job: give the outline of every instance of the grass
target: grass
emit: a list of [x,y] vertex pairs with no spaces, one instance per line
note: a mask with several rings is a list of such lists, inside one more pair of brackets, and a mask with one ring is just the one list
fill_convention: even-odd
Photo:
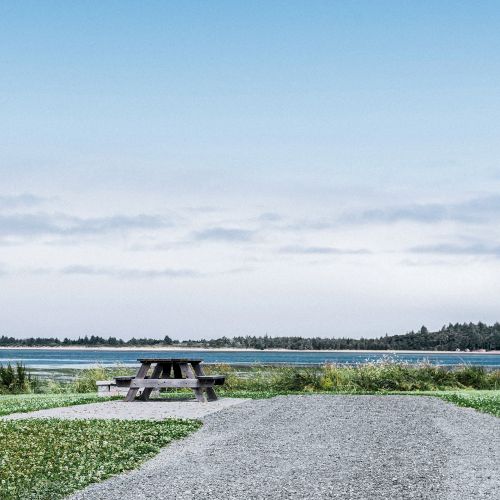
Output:
[[460,389],[500,389],[500,370],[487,371],[482,367],[466,365],[452,369],[448,369],[428,364],[415,364],[395,362],[388,357],[380,362],[367,363],[350,366],[329,364],[315,367],[273,366],[258,366],[243,373],[228,365],[220,365],[209,367],[209,371],[226,374],[225,390],[230,391],[245,391],[266,393],[279,392],[337,392],[360,393],[386,391],[426,391]]
[[[224,374],[226,378],[225,386],[217,390],[218,394],[224,397],[237,397],[255,399],[269,398],[280,395],[305,394],[395,394],[430,395],[437,396],[459,405],[472,407],[498,416],[498,396],[493,395],[500,393],[500,370],[487,370],[482,367],[465,365],[450,369],[424,363],[420,364],[403,363],[390,357],[386,357],[380,361],[349,366],[329,364],[311,367],[254,365],[250,367],[234,367],[226,364],[210,365],[206,367],[207,372]],[[123,367],[105,368],[97,366],[90,369],[82,370],[74,381],[61,390],[86,391],[95,391],[95,381],[101,379],[109,379],[119,374],[132,373],[132,369]],[[190,390],[170,390],[162,397],[179,398],[193,395]]]
[[31,376],[23,364],[17,362],[15,366],[13,366],[9,362],[6,367],[0,364],[0,393],[8,393],[27,392],[37,383]]
[[74,394],[67,393],[63,394],[30,394],[8,395],[0,395],[0,416],[6,415],[19,412],[27,412],[51,408],[60,407],[104,401],[118,398],[103,398],[91,393],[85,394]]
[[[350,366],[330,364],[309,367],[291,366],[276,366],[256,365],[249,367],[234,367],[226,364],[210,365],[206,366],[207,373],[217,373],[226,375],[225,390],[237,392],[280,393],[287,392],[344,392],[411,391],[445,390],[456,389],[500,389],[500,370],[489,371],[479,366],[465,365],[450,369],[425,363],[415,364],[401,362],[388,356],[377,362],[359,364]],[[45,380],[41,384],[41,392],[53,393],[58,392],[96,392],[96,380],[107,380],[119,375],[134,375],[135,369],[119,366],[111,368],[96,367],[79,371],[73,380],[64,382]]]
[[500,417],[500,391],[462,391],[447,393],[437,396],[445,400],[462,407],[470,407],[482,412],[489,413],[498,417]]
[[[430,395],[437,396],[463,406],[467,406],[498,415],[498,397],[493,395],[500,393],[500,370],[489,371],[477,366],[465,365],[450,369],[424,363],[420,364],[402,363],[386,356],[382,361],[349,366],[328,364],[321,366],[310,367],[257,365],[243,368],[233,367],[227,364],[211,365],[206,367],[207,373],[220,373],[226,376],[225,386],[216,390],[220,396],[256,399],[269,398],[280,395],[307,394],[395,394]],[[123,374],[124,368],[105,369],[97,367],[82,372],[73,384],[82,390],[95,390],[95,379],[111,378],[118,372]],[[162,397],[179,398],[192,395],[190,390],[170,390]]]
[[0,499],[5,500],[29,499],[44,500],[55,500],[63,497],[94,482],[101,481],[110,476],[137,467],[139,463],[155,455],[161,448],[172,441],[186,436],[201,425],[199,421],[174,419],[161,421],[76,420],[39,419],[35,420],[0,421]]

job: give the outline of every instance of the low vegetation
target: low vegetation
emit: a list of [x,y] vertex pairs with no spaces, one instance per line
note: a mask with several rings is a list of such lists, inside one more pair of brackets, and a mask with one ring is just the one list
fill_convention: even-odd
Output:
[[472,391],[470,392],[462,391],[460,392],[452,393],[440,395],[441,398],[446,400],[459,406],[473,408],[479,411],[492,414],[500,418],[500,391]]
[[209,366],[208,371],[226,374],[225,390],[230,393],[240,391],[273,392],[341,392],[356,393],[398,391],[425,391],[455,389],[500,389],[500,370],[489,371],[479,366],[465,366],[449,369],[428,364],[415,364],[395,362],[388,358],[379,362],[360,364],[351,366],[339,365],[327,365],[316,367],[295,367],[291,366],[275,367],[263,366],[240,372],[228,365]]
[[[100,366],[96,366],[91,368],[80,370],[77,377],[69,384],[71,391],[79,393],[94,392],[96,391],[96,382],[99,380],[108,380],[118,376],[135,374],[136,370],[119,366],[111,368],[107,368]],[[64,390],[67,386],[62,385],[61,386]]]
[[[450,369],[429,364],[402,363],[390,357],[386,357],[380,361],[353,365],[342,365],[328,364],[320,366],[302,367],[288,365],[281,366],[256,365],[249,367],[239,367],[226,364],[206,365],[207,373],[225,374],[226,378],[223,393],[230,396],[253,393],[273,395],[277,394],[302,392],[355,393],[399,391],[430,391],[460,389],[500,389],[500,370],[487,370],[483,367],[466,365]],[[91,369],[81,370],[73,381],[64,383],[47,382],[44,390],[54,392],[95,392],[97,380],[111,379],[118,375],[130,375],[135,373],[134,369],[122,367],[108,368],[96,367]]]
[[[458,389],[500,389],[500,370],[488,370],[483,367],[470,365],[449,368],[423,363],[419,364],[405,363],[387,356],[378,361],[353,365],[328,364],[320,366],[303,367],[290,365],[279,366],[255,365],[248,367],[233,366],[226,364],[206,365],[207,373],[225,374],[226,378],[224,392],[229,395],[252,392],[273,394],[278,393],[307,392],[359,393],[397,391],[430,391]],[[96,380],[107,380],[119,375],[133,375],[136,369],[118,366],[112,368],[96,367],[78,371],[73,380],[57,381],[46,379],[38,380],[34,383],[15,386],[18,392],[61,393],[96,393]],[[26,374],[25,379],[37,380]]]
[[0,395],[5,394],[26,394],[43,393],[47,394],[84,393],[91,393],[96,391],[96,380],[105,380],[116,376],[133,374],[136,370],[118,366],[111,368],[107,368],[97,365],[91,368],[76,371],[66,379],[62,380],[58,380],[48,377],[38,377],[34,375],[21,363],[17,363],[15,367],[10,364],[4,367],[0,364]]
[[8,395],[0,396],[0,416],[16,413],[21,413],[51,408],[69,406],[104,401],[116,398],[106,398],[98,397],[95,393],[81,394],[73,394],[69,393],[61,394],[30,394]]
[[0,421],[0,499],[5,500],[32,499],[43,500],[55,500],[63,497],[94,482],[101,481],[110,476],[136,467],[141,462],[155,455],[164,446],[173,440],[184,437],[202,425],[198,421],[174,419],[163,421],[73,420],[40,419],[36,420]]

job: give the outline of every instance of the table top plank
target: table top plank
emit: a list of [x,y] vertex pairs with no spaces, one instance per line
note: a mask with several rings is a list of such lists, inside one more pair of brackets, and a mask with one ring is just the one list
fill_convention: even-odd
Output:
[[142,363],[185,363],[198,364],[202,362],[204,360],[200,359],[180,358],[139,358],[138,361]]

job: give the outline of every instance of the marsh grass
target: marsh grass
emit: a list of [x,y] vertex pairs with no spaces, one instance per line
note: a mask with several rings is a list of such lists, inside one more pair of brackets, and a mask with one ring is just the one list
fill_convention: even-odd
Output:
[[51,394],[96,393],[96,382],[99,380],[110,380],[117,376],[126,375],[135,375],[137,369],[118,365],[111,367],[105,367],[98,364],[90,368],[67,371],[64,375],[64,379],[60,377],[60,372],[58,371],[53,375],[47,375],[31,378],[37,381],[36,385],[27,386],[26,390],[19,392],[28,393]]
[[[342,365],[330,364],[306,367],[287,365],[280,366],[266,365],[254,365],[246,367],[240,367],[223,364],[205,365],[207,373],[224,374],[226,378],[223,388],[217,389],[223,395],[258,393],[256,394],[311,393],[323,392],[332,393],[370,393],[394,391],[432,391],[456,389],[500,389],[500,370],[489,371],[482,367],[465,365],[450,369],[425,363],[420,364],[404,363],[386,356],[381,361],[351,365]],[[119,375],[133,375],[136,371],[132,368],[118,366],[110,368],[96,367],[79,371],[73,381],[64,382],[45,381],[44,392],[53,393],[96,393],[96,380],[107,380]],[[167,394],[191,394],[190,390],[168,390]]]
[[135,375],[136,370],[118,365],[110,368],[106,368],[100,365],[96,365],[95,367],[81,370],[78,374],[74,381],[69,384],[70,390],[77,393],[96,392],[96,382],[99,380],[107,380],[112,379],[117,376],[131,375]]
[[271,392],[340,392],[345,393],[391,391],[430,391],[452,389],[500,389],[500,370],[488,371],[482,367],[466,365],[451,369],[428,364],[415,364],[396,362],[385,358],[382,362],[367,363],[348,366],[331,364],[315,367],[271,366],[255,366],[250,370],[240,373],[234,368],[228,365],[216,365],[208,367],[209,372],[226,374],[226,382],[223,390],[228,393],[240,391]]

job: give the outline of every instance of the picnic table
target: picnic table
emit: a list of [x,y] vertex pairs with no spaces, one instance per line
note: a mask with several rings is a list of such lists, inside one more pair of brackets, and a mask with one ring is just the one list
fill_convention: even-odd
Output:
[[[196,398],[199,402],[214,401],[218,399],[213,386],[224,384],[225,377],[221,375],[207,375],[205,374],[201,359],[177,358],[141,358],[137,360],[142,363],[135,377],[117,377],[117,379],[130,379],[129,389],[125,401],[129,402],[134,400],[139,390],[142,389],[141,400],[147,401],[152,391],[156,389],[173,388],[191,388],[194,392]],[[152,372],[150,376],[147,375],[152,367]]]

